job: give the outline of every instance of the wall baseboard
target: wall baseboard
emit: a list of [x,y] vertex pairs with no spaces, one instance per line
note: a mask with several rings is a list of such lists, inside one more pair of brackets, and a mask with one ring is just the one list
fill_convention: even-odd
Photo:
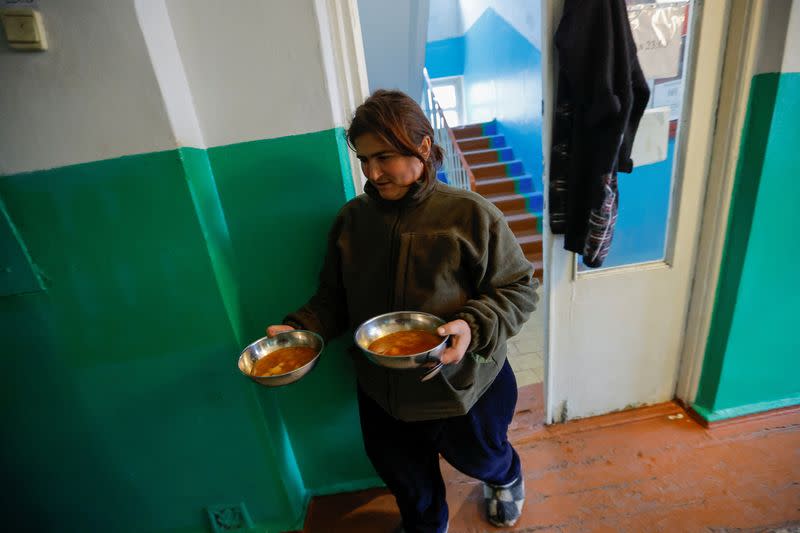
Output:
[[732,423],[754,420],[796,410],[800,411],[800,396],[766,402],[762,402],[718,410],[711,410],[698,405],[685,406],[686,410],[700,423],[705,427],[711,428]]

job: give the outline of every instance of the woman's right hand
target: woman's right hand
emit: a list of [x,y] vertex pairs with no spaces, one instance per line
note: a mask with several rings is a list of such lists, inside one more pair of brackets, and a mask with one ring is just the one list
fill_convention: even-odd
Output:
[[291,331],[295,329],[291,326],[280,324],[282,325],[272,325],[266,328],[266,332],[269,337],[274,337],[274,336],[284,332]]

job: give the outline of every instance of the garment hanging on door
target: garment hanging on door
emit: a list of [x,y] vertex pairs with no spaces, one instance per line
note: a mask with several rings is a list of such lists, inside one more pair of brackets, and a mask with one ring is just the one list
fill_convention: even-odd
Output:
[[613,235],[618,207],[617,171],[631,173],[633,166],[630,156],[636,130],[649,98],[649,90],[638,61],[624,0],[566,0],[563,15],[555,35],[559,72],[549,182],[549,219],[552,233],[565,234],[565,249],[582,255],[584,264],[590,267],[600,267],[607,256]]

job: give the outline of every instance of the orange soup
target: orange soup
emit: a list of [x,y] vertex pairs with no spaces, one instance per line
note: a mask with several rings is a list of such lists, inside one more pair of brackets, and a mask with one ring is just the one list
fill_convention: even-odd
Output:
[[382,337],[374,341],[369,345],[368,349],[373,352],[381,355],[392,356],[406,356],[428,351],[432,349],[441,343],[443,338],[430,332],[422,330],[408,330],[392,333]]
[[256,361],[252,373],[255,376],[274,376],[287,373],[297,369],[308,363],[314,358],[317,353],[314,348],[306,347],[287,347],[272,352]]

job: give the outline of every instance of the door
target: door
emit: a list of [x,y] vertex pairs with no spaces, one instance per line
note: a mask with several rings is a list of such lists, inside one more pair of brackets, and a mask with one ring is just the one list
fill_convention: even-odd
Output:
[[[653,95],[637,138],[633,161],[645,161],[629,177],[620,173],[620,212],[610,254],[603,269],[591,270],[579,266],[579,257],[563,249],[563,236],[549,234],[546,240],[547,350],[545,369],[546,421],[562,421],[671,400],[676,389],[709,164],[726,33],[729,3],[696,1],[672,2],[628,0],[629,15],[641,25],[671,24],[680,28],[679,42],[665,43],[673,50],[647,59],[647,68],[639,55]],[[543,2],[543,31],[545,106],[546,111],[544,132],[545,176],[549,167],[551,121],[555,92],[553,36],[564,1]],[[677,9],[667,13],[653,11],[666,6]],[[679,21],[681,8],[686,16],[683,24]],[[677,56],[673,46],[681,46]]]

